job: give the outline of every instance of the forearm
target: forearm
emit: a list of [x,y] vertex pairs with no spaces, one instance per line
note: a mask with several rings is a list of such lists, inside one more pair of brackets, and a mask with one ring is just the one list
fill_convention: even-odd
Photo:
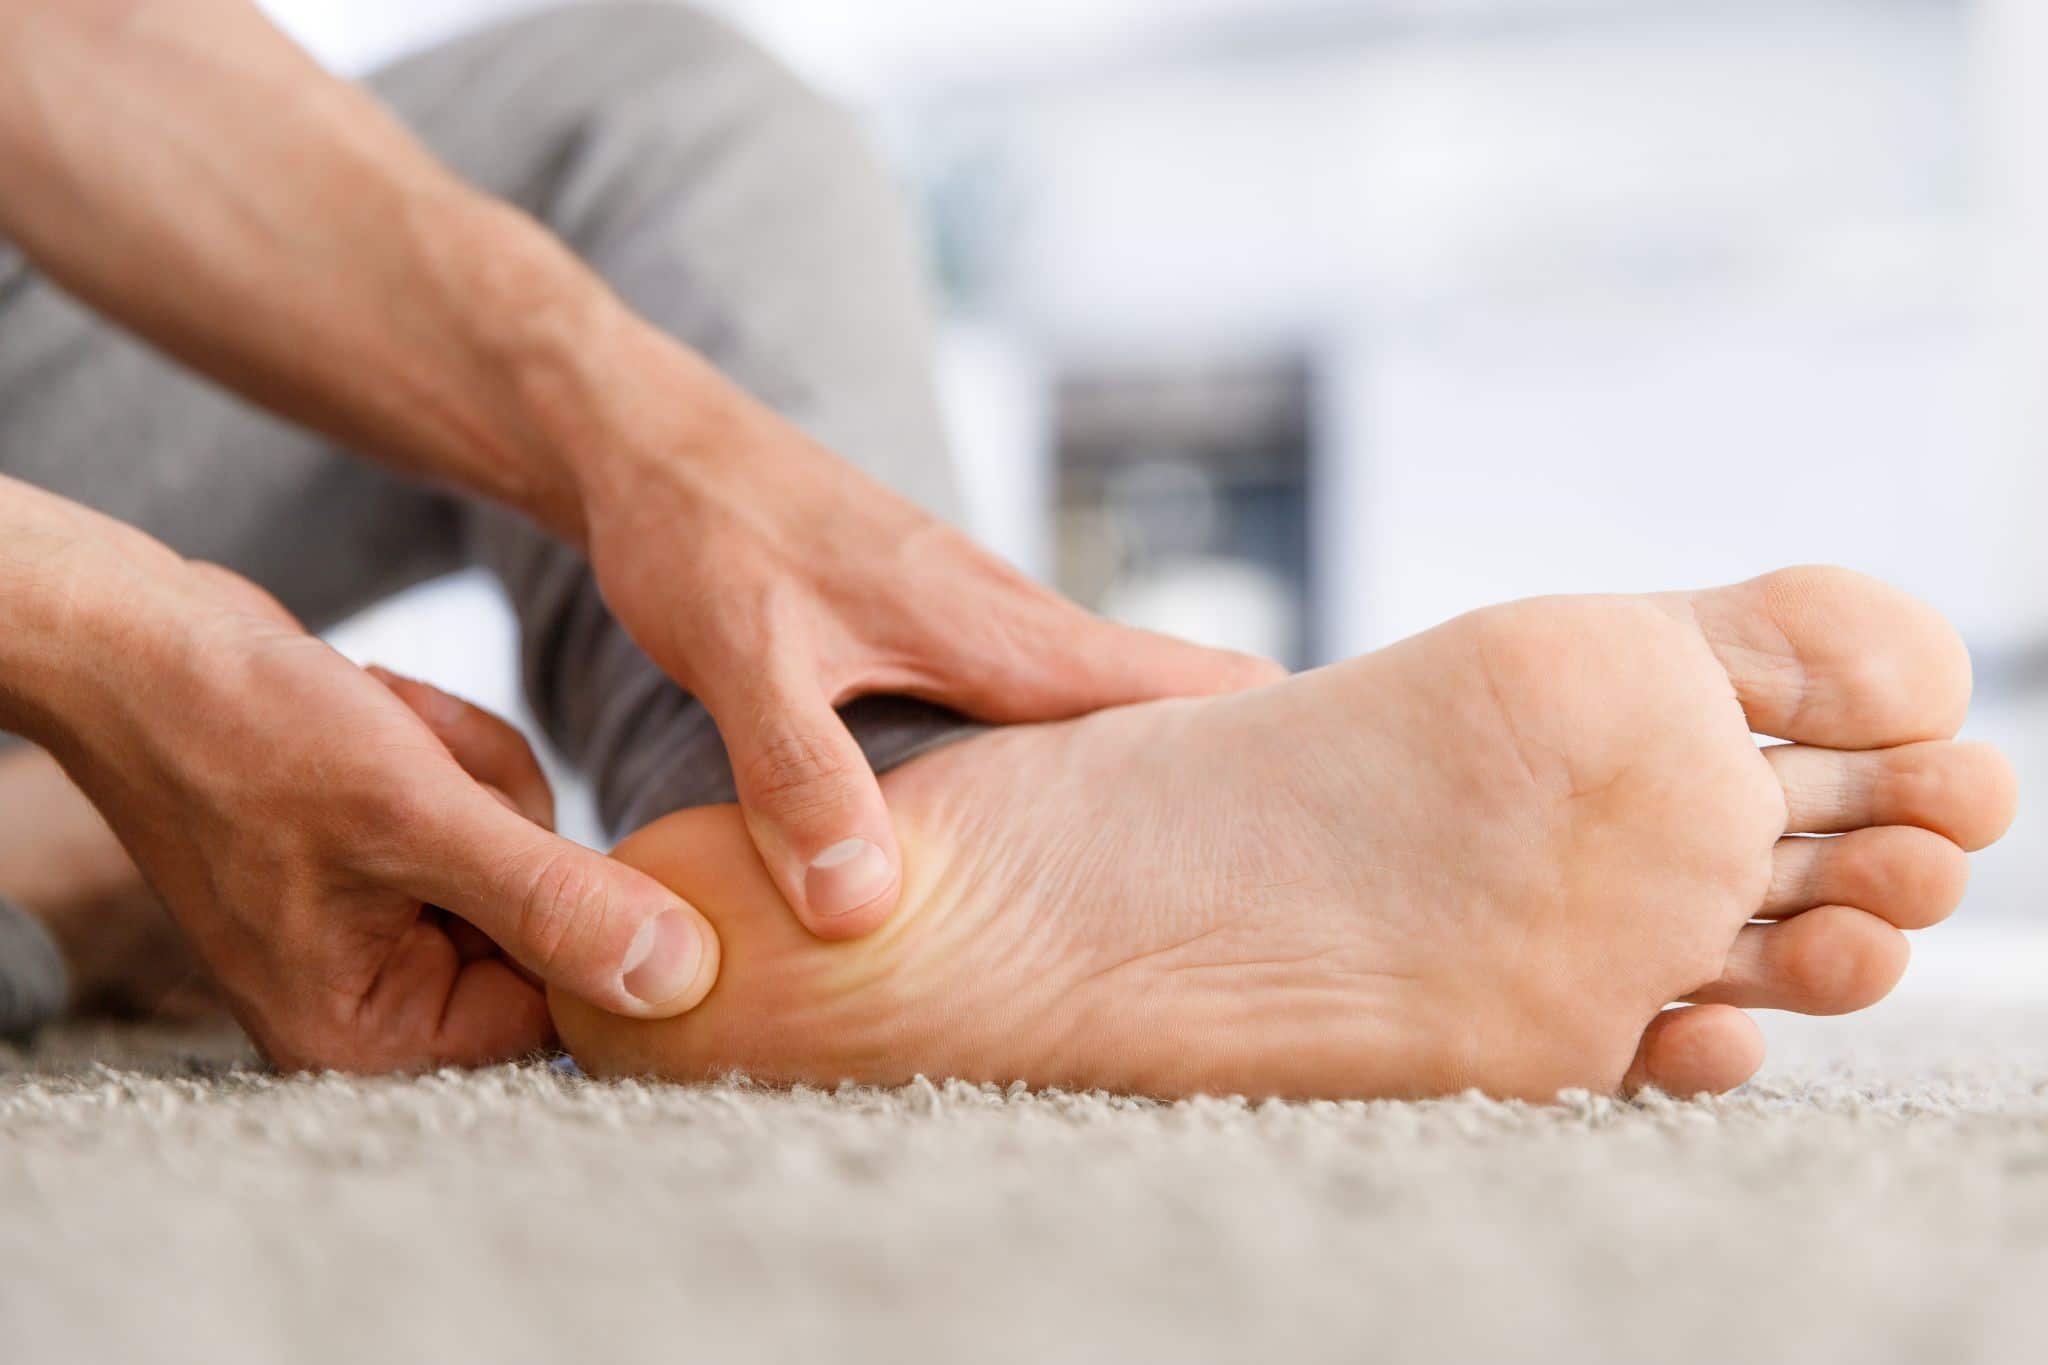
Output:
[[658,353],[668,400],[687,405],[693,387],[718,388],[707,367],[646,329],[587,269],[529,218],[468,188],[444,169],[365,93],[326,74],[243,0],[0,0],[0,229],[66,289],[192,366],[269,407],[405,469],[507,502],[570,539],[582,537],[579,453],[619,399],[599,390],[626,357]]

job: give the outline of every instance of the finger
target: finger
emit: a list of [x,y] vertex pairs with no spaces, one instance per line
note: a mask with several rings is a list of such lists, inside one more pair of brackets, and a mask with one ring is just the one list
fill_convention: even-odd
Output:
[[696,909],[646,874],[543,830],[498,803],[472,784],[420,813],[409,865],[400,872],[410,893],[469,921],[542,979],[611,1012],[642,1018],[670,1017],[701,1002],[716,978],[719,956],[716,934]]
[[1285,669],[1268,659],[1211,647],[1102,619],[1064,599],[1046,594],[996,624],[1008,639],[996,645],[970,634],[952,653],[943,694],[931,697],[979,718],[1004,724],[1065,718],[1112,706],[1168,697],[1222,694],[1265,685],[1288,676]]
[[458,916],[436,907],[430,907],[422,913],[422,918],[445,934],[453,945],[461,961],[466,962],[504,957],[502,951],[490,937]]
[[423,919],[401,936],[362,1003],[357,1068],[416,1070],[441,1065],[476,1066],[508,1060],[548,1047],[555,1036],[543,992],[495,958],[468,959],[443,928]]
[[829,938],[853,938],[877,928],[894,908],[900,890],[900,857],[892,824],[879,785],[866,758],[832,707],[812,688],[795,685],[712,709],[731,756],[737,789],[754,844],[788,904],[812,933]]
[[[440,915],[444,922],[442,926],[466,961],[490,957],[500,959],[512,970],[537,988],[544,989],[546,983],[534,972],[516,959],[505,957],[502,949],[486,934],[460,917],[434,907],[434,912]],[[509,811],[532,818],[507,794],[495,786],[485,785],[484,790]]]
[[365,668],[412,709],[472,777],[506,794],[520,812],[542,827],[553,830],[555,811],[552,789],[527,739],[517,728],[495,714],[422,681],[396,674],[376,664]]

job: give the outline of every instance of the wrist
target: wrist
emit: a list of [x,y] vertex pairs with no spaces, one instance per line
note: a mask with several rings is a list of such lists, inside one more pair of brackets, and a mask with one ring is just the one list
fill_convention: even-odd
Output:
[[452,447],[427,462],[476,491],[514,508],[557,535],[579,544],[583,537],[581,498],[572,452],[559,440],[551,414],[555,394],[591,368],[593,352],[605,349],[622,306],[597,277],[533,220],[514,208],[461,189],[421,212],[426,225],[417,235],[426,278],[433,279],[454,343],[444,355],[454,390],[444,406],[458,413],[447,432]]
[[0,726],[55,752],[65,750],[81,718],[108,715],[136,689],[124,677],[135,662],[155,656],[161,636],[175,629],[182,614],[164,602],[163,583],[183,571],[184,562],[169,549],[138,533],[48,497],[49,507],[32,509],[41,514],[7,519],[13,553],[0,558]]
[[445,211],[445,227],[428,235],[433,243],[457,243],[435,265],[464,320],[464,347],[479,358],[481,372],[498,378],[477,419],[496,424],[486,443],[509,449],[499,462],[519,471],[492,493],[570,543],[587,548],[592,505],[629,506],[650,484],[685,473],[699,458],[723,448],[757,405],[696,352],[638,316],[569,250],[523,213],[493,200],[477,196]]
[[547,523],[552,531],[587,549],[592,520],[604,520],[609,510],[630,509],[657,487],[678,487],[712,454],[730,444],[728,437],[743,422],[751,401],[694,351],[633,314],[622,302],[607,294],[604,307],[591,310],[525,353],[517,369],[520,413],[564,473],[573,507]]

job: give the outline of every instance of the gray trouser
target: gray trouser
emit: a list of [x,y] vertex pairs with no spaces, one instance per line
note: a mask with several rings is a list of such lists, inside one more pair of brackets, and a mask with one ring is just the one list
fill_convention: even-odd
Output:
[[[369,84],[457,174],[540,218],[643,315],[704,353],[722,371],[866,471],[943,517],[954,497],[934,402],[918,266],[896,194],[845,116],[718,22],[674,4],[580,4],[512,21],[402,62]],[[606,822],[616,831],[680,806],[733,799],[730,767],[706,712],[659,673],[607,614],[583,560],[514,516],[403,481],[188,374],[83,309],[32,273],[0,263],[0,471],[90,505],[148,531],[188,556],[219,562],[263,584],[315,630],[412,583],[476,561],[502,578],[521,619],[524,687],[556,747],[593,779]],[[953,714],[903,699],[870,699],[846,708],[848,723],[879,770],[972,729]]]

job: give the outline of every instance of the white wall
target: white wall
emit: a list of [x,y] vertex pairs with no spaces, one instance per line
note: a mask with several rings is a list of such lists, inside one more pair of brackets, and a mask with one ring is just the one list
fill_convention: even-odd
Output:
[[1333,385],[1322,520],[1333,601],[1325,636],[1341,654],[1380,643],[1482,602],[1537,591],[1669,585],[1740,575],[1783,561],[1834,558],[1903,579],[1956,613],[1978,639],[2004,644],[2029,634],[2040,604],[2011,588],[2011,566],[2041,562],[2030,522],[2011,514],[2027,472],[1985,401],[1987,330],[1970,271],[1980,232],[1966,182],[1968,33],[1951,7],[1880,3],[1684,9],[1580,24],[1424,29],[1380,44],[1161,70],[935,103],[926,121],[962,120],[1014,154],[1031,195],[1018,214],[1004,314],[1056,363],[1065,358],[1305,345],[1324,351]]
[[[2048,508],[2048,462],[2039,457],[2048,446],[2048,395],[2044,395],[2043,375],[2048,375],[2048,7],[2035,0],[1979,0],[1975,14],[1974,66],[1979,92],[1976,108],[1983,134],[1972,172],[1994,228],[1983,255],[1983,290],[1998,328],[1999,356],[1994,402],[2032,479],[2019,509]],[[2039,573],[2039,560],[2027,559],[2019,567],[2028,591],[2048,596],[2048,574]]]
[[358,75],[410,52],[508,14],[547,7],[563,0],[256,0],[260,7],[333,70]]

